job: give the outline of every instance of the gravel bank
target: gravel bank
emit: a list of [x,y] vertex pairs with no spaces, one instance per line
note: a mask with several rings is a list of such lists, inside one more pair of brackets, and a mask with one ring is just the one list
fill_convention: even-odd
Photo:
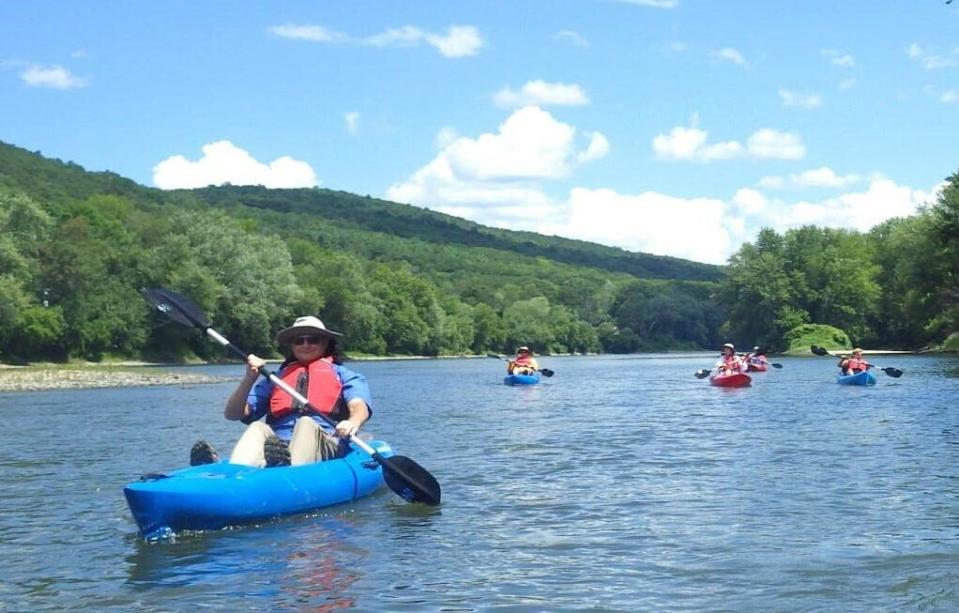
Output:
[[67,389],[106,388],[165,385],[192,385],[218,383],[235,380],[235,378],[219,377],[178,373],[146,372],[137,372],[133,370],[83,370],[16,368],[0,368],[0,393],[7,392]]

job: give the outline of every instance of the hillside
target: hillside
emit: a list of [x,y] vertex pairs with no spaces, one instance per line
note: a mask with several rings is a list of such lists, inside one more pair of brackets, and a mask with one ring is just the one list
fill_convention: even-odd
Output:
[[[375,354],[507,351],[518,342],[551,351],[616,351],[713,345],[716,337],[717,311],[711,297],[723,268],[678,259],[631,252],[581,241],[491,228],[414,206],[325,189],[272,189],[230,186],[168,191],[145,187],[111,172],[87,172],[80,166],[0,143],[0,238],[0,260],[11,271],[0,270],[0,286],[7,290],[7,307],[0,309],[0,341],[10,354],[62,356],[137,355],[153,352],[204,353],[204,345],[139,322],[144,316],[135,288],[162,284],[192,295],[234,334],[254,348],[271,348],[272,334],[296,313],[317,312],[351,337],[351,350]],[[674,315],[682,310],[686,321],[681,324]]]

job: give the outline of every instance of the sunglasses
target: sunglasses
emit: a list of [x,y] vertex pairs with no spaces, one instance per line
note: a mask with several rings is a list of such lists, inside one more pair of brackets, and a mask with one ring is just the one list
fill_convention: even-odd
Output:
[[306,344],[317,345],[321,343],[323,337],[314,335],[304,336],[297,337],[293,340],[293,344],[298,346]]

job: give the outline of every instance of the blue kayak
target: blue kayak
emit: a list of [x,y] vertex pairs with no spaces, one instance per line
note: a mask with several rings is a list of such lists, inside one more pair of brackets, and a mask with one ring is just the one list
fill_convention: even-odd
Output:
[[845,385],[869,385],[876,384],[876,377],[867,371],[863,371],[852,375],[841,375],[837,377],[837,383]]
[[[220,462],[176,470],[168,473],[149,474],[123,488],[126,499],[142,535],[148,540],[165,537],[183,530],[212,530],[310,511],[333,505],[352,502],[373,493],[384,485],[382,470],[379,464],[363,451],[353,448],[345,457],[306,465],[262,468]],[[384,441],[372,441],[368,444],[386,458],[394,454]]]
[[508,375],[504,378],[504,384],[509,385],[530,385],[540,383],[541,376],[538,372],[531,375],[512,374]]

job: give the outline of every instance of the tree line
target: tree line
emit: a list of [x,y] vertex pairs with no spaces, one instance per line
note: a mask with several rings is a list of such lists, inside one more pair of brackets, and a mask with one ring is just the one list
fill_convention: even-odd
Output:
[[865,233],[808,226],[790,230],[781,235],[770,229],[761,230],[755,242],[746,244],[729,260],[726,279],[720,284],[717,300],[728,311],[721,335],[779,348],[786,347],[790,331],[804,324],[826,324],[845,331],[855,344],[873,347],[917,348],[938,344],[959,330],[959,172],[949,177],[937,201],[909,217],[888,220]]
[[910,218],[890,220],[867,233],[804,226],[781,235],[767,228],[733,255],[725,269],[680,260],[628,253],[578,241],[491,229],[421,209],[328,190],[270,190],[229,186],[172,192],[147,189],[111,173],[89,173],[75,165],[52,161],[0,143],[0,361],[130,358],[163,359],[217,359],[219,352],[190,331],[156,320],[136,291],[141,287],[164,286],[191,297],[236,344],[267,355],[274,350],[273,335],[298,315],[315,314],[347,336],[347,353],[381,355],[438,355],[504,353],[526,344],[541,352],[618,352],[713,348],[725,340],[785,348],[791,330],[808,323],[836,325],[862,345],[909,347],[941,340],[957,329],[958,175],[951,176],[938,202]]

